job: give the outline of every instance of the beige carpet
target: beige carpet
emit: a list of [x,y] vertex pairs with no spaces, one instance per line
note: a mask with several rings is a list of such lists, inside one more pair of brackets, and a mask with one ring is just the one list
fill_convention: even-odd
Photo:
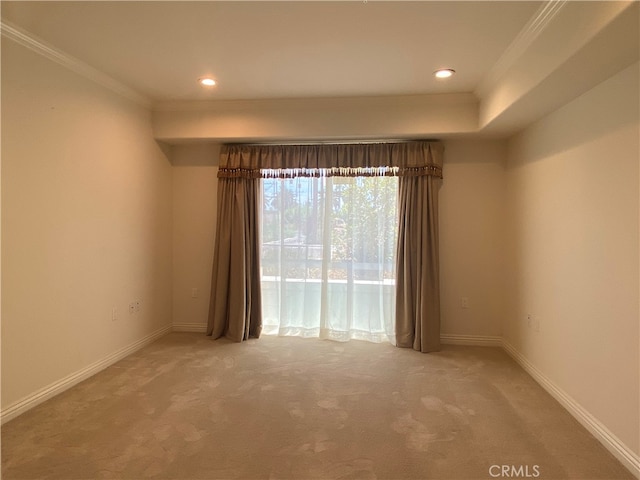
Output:
[[145,479],[489,479],[501,470],[491,465],[512,465],[522,477],[546,479],[633,479],[630,473],[499,348],[445,346],[441,353],[421,354],[410,350],[355,341],[346,344],[310,339],[267,337],[242,344],[211,340],[203,335],[172,333],[70,390],[11,421],[2,428],[2,479]]

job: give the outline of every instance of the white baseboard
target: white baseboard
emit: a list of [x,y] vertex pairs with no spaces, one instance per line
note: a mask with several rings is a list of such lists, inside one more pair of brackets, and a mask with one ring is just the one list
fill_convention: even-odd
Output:
[[202,333],[206,333],[207,325],[199,323],[174,323],[172,326],[172,332],[189,332]]
[[440,339],[442,344],[454,345],[477,346],[483,346],[502,347],[502,338],[498,336],[463,335],[453,334],[441,334]]
[[171,331],[171,326],[166,326],[86,367],[67,376],[33,393],[10,405],[6,408],[0,411],[0,424],[3,424],[32,408],[57,395],[122,359],[123,358],[148,345]]
[[[449,334],[441,334],[441,344],[477,346],[487,346],[502,347],[502,337],[494,336],[463,335]],[[172,327],[172,331],[177,332],[187,332],[206,333],[207,325],[199,323],[174,323]]]
[[556,385],[519,352],[506,340],[502,338],[502,348],[553,397],[580,423],[592,434],[636,477],[640,479],[640,456],[631,450],[598,420],[564,391]]

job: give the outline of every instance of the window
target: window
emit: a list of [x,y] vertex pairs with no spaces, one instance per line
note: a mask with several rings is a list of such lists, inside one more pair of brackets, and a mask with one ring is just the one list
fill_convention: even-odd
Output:
[[345,341],[352,338],[380,342],[393,337],[395,308],[395,258],[397,234],[397,212],[398,178],[389,176],[362,176],[354,177],[321,176],[317,177],[269,178],[262,179],[261,246],[261,284],[264,333],[310,337],[315,336]]
[[[218,173],[218,214],[207,334],[215,338],[225,337],[238,341],[259,337],[263,329],[263,310],[268,312],[267,330],[282,334],[313,335],[340,340],[359,338],[375,341],[388,340],[395,345],[426,352],[440,349],[440,304],[439,300],[437,195],[442,175],[442,144],[430,140],[363,144],[279,145],[224,145],[221,149]],[[265,297],[262,289],[271,290]]]

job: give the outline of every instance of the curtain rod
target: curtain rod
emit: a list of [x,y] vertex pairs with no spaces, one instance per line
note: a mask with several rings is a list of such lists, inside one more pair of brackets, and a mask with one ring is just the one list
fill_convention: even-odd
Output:
[[347,145],[376,144],[399,143],[428,142],[434,142],[440,140],[432,139],[373,139],[371,140],[337,140],[301,141],[284,141],[252,142],[248,143],[240,142],[225,142],[226,145],[264,146],[276,146],[280,145],[284,146],[307,145]]

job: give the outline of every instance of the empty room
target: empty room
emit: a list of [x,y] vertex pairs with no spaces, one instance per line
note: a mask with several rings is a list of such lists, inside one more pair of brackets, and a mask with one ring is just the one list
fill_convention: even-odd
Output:
[[632,480],[640,476],[640,1],[113,1],[1,1],[1,477],[5,479],[477,479],[510,478]]

